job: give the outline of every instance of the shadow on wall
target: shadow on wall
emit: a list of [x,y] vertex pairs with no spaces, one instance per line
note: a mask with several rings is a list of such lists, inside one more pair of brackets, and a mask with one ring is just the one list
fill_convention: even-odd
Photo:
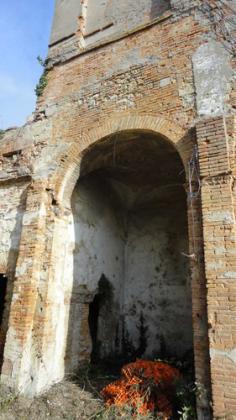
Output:
[[99,322],[101,318],[106,320],[110,318],[109,317],[111,312],[111,307],[113,304],[114,297],[113,296],[113,286],[105,276],[103,273],[98,283],[98,292],[89,306],[89,315],[88,320],[89,326],[89,330],[91,337],[92,342],[91,361],[94,363],[99,362],[100,356],[100,349],[101,343],[99,339],[99,331],[100,327]]
[[[119,284],[123,267],[122,260],[124,238],[121,233],[122,215],[112,194],[111,199],[109,188],[96,171],[96,175],[80,181],[75,189],[72,199],[73,224],[75,237],[75,247],[73,253],[73,285],[69,311],[69,318],[65,364],[66,372],[72,372],[76,370],[79,361],[89,360],[91,355],[94,360],[100,352],[99,342],[103,350],[115,341],[115,327],[118,313],[117,302],[113,298],[113,290],[112,283]],[[108,343],[101,338],[101,334],[108,338]]]
[[2,299],[4,299],[3,306],[4,304],[3,317],[2,322],[0,327],[1,329],[1,341],[2,345],[0,349],[0,373],[2,367],[4,350],[6,337],[7,332],[9,323],[10,309],[12,299],[14,284],[14,279],[17,260],[18,259],[20,239],[21,235],[23,217],[26,207],[27,189],[24,189],[20,197],[20,200],[16,210],[15,223],[11,233],[10,240],[6,275],[7,279],[6,290],[5,296],[1,296]]

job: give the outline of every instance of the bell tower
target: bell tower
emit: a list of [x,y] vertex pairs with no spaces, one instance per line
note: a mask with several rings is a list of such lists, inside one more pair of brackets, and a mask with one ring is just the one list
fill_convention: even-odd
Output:
[[66,39],[71,36],[75,34],[78,29],[78,19],[81,14],[82,10],[82,2],[79,0],[56,0],[56,2],[53,22],[50,41],[50,45],[53,45]]
[[170,2],[165,0],[142,0],[135,2],[132,0],[121,0],[118,2],[114,0],[56,0],[55,11],[50,41],[49,58],[55,58],[55,50],[57,51],[56,55],[58,55],[58,48],[54,47],[60,45],[59,50],[64,54],[65,52],[71,54],[73,49],[73,55],[103,44],[107,43],[128,35],[140,28],[153,24],[162,17],[163,18],[170,8]]

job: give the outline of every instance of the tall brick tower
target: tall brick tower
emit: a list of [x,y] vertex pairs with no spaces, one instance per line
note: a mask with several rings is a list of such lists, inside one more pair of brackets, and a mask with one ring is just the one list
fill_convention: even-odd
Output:
[[1,381],[27,394],[35,395],[78,368],[81,362],[103,360],[111,357],[132,359],[175,356],[181,358],[192,352],[194,356],[195,379],[201,391],[197,399],[198,419],[234,418],[236,414],[236,307],[235,142],[235,5],[233,0],[138,0],[56,0],[54,20],[44,72],[37,89],[38,98],[35,112],[23,127],[6,131],[0,140],[0,244],[0,288],[2,296],[0,304],[1,336]]

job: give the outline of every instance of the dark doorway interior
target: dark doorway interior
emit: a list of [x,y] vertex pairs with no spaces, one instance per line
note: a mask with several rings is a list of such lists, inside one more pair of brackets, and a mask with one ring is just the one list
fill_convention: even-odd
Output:
[[7,283],[7,278],[5,275],[5,274],[0,273],[0,366],[2,366],[3,356],[5,341],[5,333],[3,327],[2,329],[3,318],[5,306],[6,299]]
[[4,274],[0,274],[0,326],[2,323],[3,316],[5,305],[6,294],[7,284],[7,278]]
[[[176,358],[181,361],[187,351],[192,351],[192,328],[191,279],[188,260],[184,255],[188,253],[188,232],[185,184],[186,180],[183,164],[177,151],[169,141],[155,133],[138,130],[134,131],[128,130],[106,138],[92,146],[82,159],[80,178],[73,193],[72,204],[75,245],[73,254],[74,288],[69,329],[71,334],[68,340],[67,369],[73,371],[86,357],[94,363],[110,363],[119,360],[124,364],[137,358],[156,359]],[[82,303],[76,297],[81,287],[88,291]],[[79,315],[81,320],[78,324]]]

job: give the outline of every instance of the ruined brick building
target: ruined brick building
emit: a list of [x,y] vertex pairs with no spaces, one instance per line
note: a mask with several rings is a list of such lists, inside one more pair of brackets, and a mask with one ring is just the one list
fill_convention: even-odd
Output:
[[119,0],[57,0],[45,72],[38,89],[39,95],[35,112],[22,128],[7,130],[0,140],[0,252],[1,382],[29,394],[36,394],[75,370],[81,362],[95,356],[103,358],[132,353],[139,357],[174,355],[180,357],[193,349],[196,379],[203,391],[197,401],[199,418],[209,418],[209,405],[212,400],[213,418],[236,415],[236,321],[235,118],[236,101],[234,68],[236,13],[234,0]]

